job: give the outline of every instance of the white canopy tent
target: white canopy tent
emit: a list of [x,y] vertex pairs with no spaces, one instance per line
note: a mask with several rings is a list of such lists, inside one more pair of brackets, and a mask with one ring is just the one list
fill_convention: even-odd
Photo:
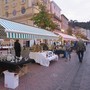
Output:
[[74,36],[69,35],[62,33],[58,31],[54,31],[54,33],[58,35],[64,39],[64,40],[77,41],[78,39]]
[[90,40],[82,39],[84,42],[88,42]]
[[[0,19],[0,39],[2,39],[4,37],[5,39],[4,35],[5,37],[5,32],[6,34],[6,38],[15,39],[58,39],[58,36],[56,35],[52,32],[48,31],[44,29],[34,27],[22,24],[18,23],[3,19]],[[4,32],[1,32],[2,31]]]

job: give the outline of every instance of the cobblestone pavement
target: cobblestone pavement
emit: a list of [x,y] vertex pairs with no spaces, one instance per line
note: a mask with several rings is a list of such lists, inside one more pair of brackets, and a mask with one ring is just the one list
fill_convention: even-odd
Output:
[[[85,55],[82,63],[79,63],[79,61],[77,56],[73,51],[72,56],[72,57],[70,61],[65,62],[65,59],[63,58],[61,58],[57,61],[55,61],[51,62],[49,67],[45,67],[35,63],[30,63],[29,66],[29,72],[25,75],[19,78],[20,82],[19,80],[19,86],[14,90],[90,90],[90,57],[89,52],[90,54],[90,48],[89,50],[90,45],[87,46],[87,52],[86,50]],[[11,90],[13,89],[8,89],[4,87],[4,80],[3,76],[1,77],[0,78],[0,90]]]

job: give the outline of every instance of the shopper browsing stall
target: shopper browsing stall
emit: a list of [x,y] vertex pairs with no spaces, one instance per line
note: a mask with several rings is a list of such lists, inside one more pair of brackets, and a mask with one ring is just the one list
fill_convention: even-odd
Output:
[[18,39],[17,39],[14,44],[15,54],[15,56],[20,57],[21,53],[21,46]]

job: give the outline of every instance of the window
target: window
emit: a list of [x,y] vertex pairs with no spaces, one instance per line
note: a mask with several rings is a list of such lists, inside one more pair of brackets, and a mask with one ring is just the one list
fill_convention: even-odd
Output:
[[15,2],[13,2],[12,5],[13,8],[17,6],[17,3]]
[[9,15],[9,13],[7,12],[5,12],[5,16],[8,17]]
[[14,17],[16,14],[16,10],[12,10],[14,11],[12,13]]
[[5,6],[5,10],[8,10],[9,8],[9,6]]
[[24,2],[25,4],[26,0],[21,0],[23,4]]
[[21,9],[21,13],[24,14],[26,11],[25,7],[22,7]]
[[43,3],[46,4],[48,3],[48,0],[43,0]]
[[9,0],[4,0],[5,4],[7,4]]

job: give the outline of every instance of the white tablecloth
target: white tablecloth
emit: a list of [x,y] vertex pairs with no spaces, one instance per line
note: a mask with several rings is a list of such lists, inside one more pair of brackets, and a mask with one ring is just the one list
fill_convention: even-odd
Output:
[[[39,65],[47,66],[48,67],[50,63],[50,61],[54,60],[58,60],[58,56],[54,54],[53,53],[52,51],[47,51],[43,52],[30,52],[29,55],[30,58],[35,60],[35,62],[41,64]],[[53,55],[49,56],[45,55],[49,52],[52,52],[52,54]]]

